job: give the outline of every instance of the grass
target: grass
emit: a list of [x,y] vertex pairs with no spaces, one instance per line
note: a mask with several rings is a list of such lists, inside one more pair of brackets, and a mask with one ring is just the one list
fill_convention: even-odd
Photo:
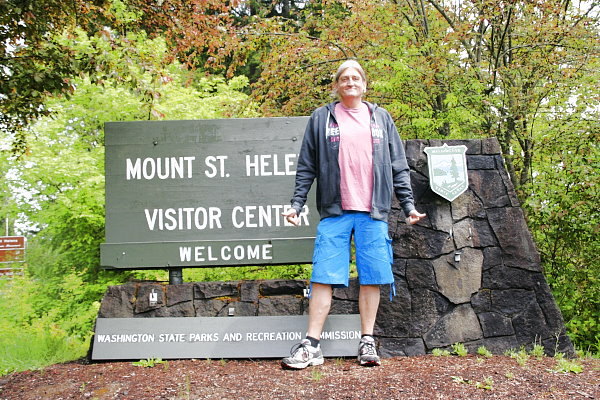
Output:
[[456,383],[465,384],[473,386],[478,389],[491,390],[493,389],[493,385],[494,383],[491,377],[487,377],[482,381],[484,382],[466,379],[462,377],[458,376],[452,376],[452,380]]
[[313,368],[311,371],[311,377],[310,379],[316,382],[318,382],[324,377],[324,373],[319,369],[317,368]]
[[451,346],[452,348],[452,354],[454,354],[461,357],[468,355],[468,351],[466,347],[463,343],[456,343]]
[[491,358],[493,355],[488,349],[483,346],[480,346],[477,350],[477,354],[487,358]]
[[560,373],[580,373],[583,371],[583,367],[575,360],[568,359],[564,357],[564,354],[560,353],[556,353],[555,358],[557,362],[556,366],[550,371]]
[[432,355],[437,357],[444,356],[450,356],[451,354],[452,353],[448,350],[440,349],[441,348],[436,348],[432,350]]
[[88,344],[78,340],[49,332],[22,332],[15,336],[4,334],[0,337],[0,376],[14,372],[18,372],[28,370],[38,370],[54,364],[70,361],[83,357],[86,353],[88,349]]
[[163,364],[165,365],[165,369],[168,369],[168,362],[163,360],[160,358],[147,358],[136,362],[132,362],[132,365],[137,366],[150,368],[154,367],[159,364]]
[[516,360],[517,363],[521,366],[525,366],[530,357],[526,350],[522,348],[518,351],[514,350],[514,349],[505,351],[505,355],[506,355]]

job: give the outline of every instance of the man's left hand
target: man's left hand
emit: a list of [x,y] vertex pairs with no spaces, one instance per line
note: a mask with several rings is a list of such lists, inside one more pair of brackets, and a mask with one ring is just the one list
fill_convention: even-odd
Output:
[[406,219],[406,223],[410,225],[416,224],[418,222],[427,215],[423,213],[420,213],[416,210],[412,210],[409,214],[409,215]]

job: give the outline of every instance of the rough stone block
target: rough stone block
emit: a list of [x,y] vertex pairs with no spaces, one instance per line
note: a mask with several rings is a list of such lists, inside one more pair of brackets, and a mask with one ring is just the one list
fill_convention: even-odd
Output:
[[[136,293],[135,312],[136,314],[145,313],[152,310],[158,309],[162,307],[166,304],[164,290],[163,292],[164,286],[163,285],[153,284],[140,284]],[[152,305],[150,303],[150,294],[156,294],[156,304]]]
[[570,339],[563,330],[558,335],[550,338],[542,339],[542,345],[545,349],[545,353],[550,356],[554,356],[557,352],[565,354],[568,357],[573,357],[575,354],[573,345]]
[[510,200],[503,181],[497,170],[468,170],[469,180],[469,186],[479,199],[481,199],[485,208],[495,208],[511,206]]
[[424,336],[425,343],[427,348],[431,349],[450,345],[458,342],[463,343],[469,341],[481,339],[483,335],[477,316],[469,304],[465,304],[456,307],[453,311],[448,314],[443,316]]
[[285,296],[275,296],[266,298],[262,298],[259,300],[258,311],[258,316],[272,316],[295,315],[302,315],[303,308],[302,305],[302,297],[287,295]]
[[199,299],[201,300],[194,300],[195,313],[197,317],[214,317],[219,316],[223,308],[227,306],[228,302],[224,300],[217,299],[205,300]]
[[502,181],[507,192],[509,199],[511,207],[520,207],[520,203],[517,196],[513,185],[509,175],[504,166],[504,162],[501,156],[499,155],[495,157],[497,168],[502,179]]
[[494,233],[489,225],[486,221],[477,220],[473,220],[469,218],[466,218],[454,224],[453,235],[456,249],[461,249],[465,247],[484,247],[497,246],[498,244]]
[[411,140],[406,142],[405,148],[405,152],[408,164],[413,170],[417,171],[423,175],[427,175],[428,168],[426,155],[424,152],[425,147],[428,147],[429,144],[427,140]]
[[412,289],[420,288],[432,290],[438,290],[435,274],[431,260],[415,259],[411,259],[407,260],[406,273],[406,278],[409,288]]
[[[407,322],[409,322],[408,329],[409,336],[422,336],[434,326],[448,311],[450,304],[446,298],[437,292],[424,289],[411,290],[410,318]],[[406,321],[402,321],[404,327],[406,325]],[[387,336],[394,336],[388,332]]]
[[515,333],[513,328],[511,319],[504,316],[500,314],[492,312],[485,312],[478,315],[481,325],[483,332],[484,337],[505,336],[513,335]]
[[533,290],[517,289],[508,289],[506,290],[492,290],[491,292],[492,310],[503,314],[507,316],[513,316],[524,311],[531,303],[536,302],[535,294]]
[[379,354],[382,358],[386,358],[400,356],[409,356],[407,357],[422,355],[426,354],[424,342],[421,338],[395,338],[381,337],[378,338],[379,344]]
[[407,260],[398,258],[394,258],[394,262],[392,265],[392,271],[396,280],[400,279],[401,280],[406,280],[406,268]]
[[172,306],[179,303],[191,301],[193,300],[193,284],[181,284],[179,285],[168,285],[166,290],[167,306]]
[[433,261],[433,265],[438,286],[441,293],[453,303],[458,304],[469,302],[472,294],[476,293],[480,289],[482,273],[483,255],[480,250],[469,248],[464,248],[460,257],[460,261],[456,262],[453,255],[447,256],[442,256]]
[[194,284],[194,299],[205,299],[221,297],[239,297],[238,286],[236,282],[199,282]]
[[358,314],[359,310],[358,301],[340,300],[333,299],[331,307],[330,314],[343,314],[341,315],[350,314]]
[[524,311],[513,318],[513,326],[515,330],[515,335],[519,344],[531,347],[536,341],[550,339],[554,338],[557,333],[561,333],[552,330],[547,325],[542,311],[537,302],[530,302]]
[[496,267],[503,267],[503,253],[501,248],[495,246],[493,247],[487,247],[483,249],[484,261],[483,266],[483,270],[485,271],[491,268]]
[[352,300],[357,301],[359,296],[360,285],[359,284],[358,279],[354,278],[349,280],[349,284],[347,288],[337,288],[333,289],[333,298],[335,299],[348,300]]
[[195,317],[195,310],[194,305],[192,300],[185,302],[181,302],[169,307],[167,307],[166,311],[169,317]]
[[451,203],[452,211],[452,217],[454,221],[461,220],[468,217],[481,219],[487,217],[483,204],[479,198],[472,191],[468,189]]
[[[258,313],[258,304],[246,302],[234,301],[230,301],[221,309],[217,315],[218,317],[237,316],[235,317],[244,316],[256,316]],[[233,315],[230,315],[230,309],[233,308]]]
[[400,280],[396,282],[396,295],[391,302],[383,299],[385,295],[382,295],[375,325],[375,332],[377,335],[392,336],[408,336],[411,313],[411,297],[406,281]]
[[472,155],[467,158],[467,168],[470,170],[491,170],[496,168],[495,160],[493,156],[485,155]]
[[258,302],[260,282],[256,281],[243,281],[240,285],[240,300],[244,302]]
[[394,241],[393,246],[395,257],[402,258],[421,258],[430,259],[436,257],[440,254],[446,254],[454,250],[453,243],[448,238],[448,234],[443,232],[434,231],[423,228],[419,226],[408,226],[404,224],[399,226],[393,237]]
[[98,317],[103,318],[131,318],[134,314],[134,308],[136,287],[130,283],[125,285],[117,286],[110,286],[108,287],[102,300],[99,312]]
[[491,290],[487,289],[482,289],[472,296],[471,300],[471,304],[473,308],[476,313],[488,312],[492,310]]
[[550,288],[544,280],[540,280],[534,289],[536,294],[536,299],[545,316],[548,327],[554,331],[559,331],[564,328],[564,321],[561,312],[554,299]]
[[441,200],[436,201],[441,204],[429,204],[424,207],[421,212],[427,213],[426,221],[431,228],[437,231],[445,232],[449,234],[452,232],[453,226],[453,222],[452,218],[451,207],[449,203]]
[[513,334],[509,336],[495,337],[490,337],[480,340],[472,342],[466,345],[470,352],[476,352],[478,347],[483,346],[493,354],[498,355],[502,355],[508,350],[513,349],[517,349],[520,347],[516,338]]
[[481,142],[482,154],[486,154],[490,155],[494,154],[499,155],[501,154],[501,147],[497,138],[485,138],[487,139],[482,139]]
[[149,309],[146,311],[134,314],[133,318],[154,318],[167,317],[171,316],[169,314],[166,306],[160,306],[160,307],[153,309]]
[[485,338],[483,341],[483,345],[494,354],[502,354],[508,350],[513,349],[517,349],[520,347],[515,335],[500,337],[495,337]]
[[438,197],[431,190],[429,186],[429,181],[426,175],[422,175],[411,171],[411,183],[413,194],[416,204],[424,204],[430,202],[430,198]]
[[495,234],[504,253],[503,258],[504,263],[508,266],[523,268],[533,271],[540,271],[540,257],[527,226],[521,209],[513,207],[507,207],[487,210],[490,225]]
[[483,275],[483,280],[482,287],[490,289],[509,289],[514,288],[533,289],[538,283],[540,278],[539,273],[529,271],[518,268],[513,268],[501,265],[487,269]]
[[260,294],[263,296],[293,295],[303,295],[304,289],[309,287],[309,282],[300,280],[266,280],[260,282]]
[[473,246],[476,247],[486,248],[491,247],[498,246],[498,242],[495,235],[490,226],[488,222],[484,220],[472,220]]

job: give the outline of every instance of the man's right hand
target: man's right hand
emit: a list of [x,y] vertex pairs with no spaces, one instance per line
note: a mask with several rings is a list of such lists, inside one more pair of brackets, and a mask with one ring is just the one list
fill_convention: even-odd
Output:
[[298,226],[300,222],[300,219],[294,208],[291,208],[287,211],[282,213],[281,215],[285,217],[287,221],[295,226]]

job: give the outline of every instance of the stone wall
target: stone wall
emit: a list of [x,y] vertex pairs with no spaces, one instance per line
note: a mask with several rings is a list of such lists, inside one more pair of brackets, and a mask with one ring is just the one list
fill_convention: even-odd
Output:
[[[535,343],[543,345],[549,355],[559,351],[571,354],[574,348],[566,335],[562,317],[541,271],[539,255],[525,222],[524,216],[505,168],[497,139],[463,141],[407,140],[406,147],[417,208],[429,216],[416,226],[406,226],[402,212],[396,203],[389,222],[394,251],[394,273],[396,280],[396,298],[389,302],[389,288],[384,288],[376,325],[382,356],[425,354],[435,348],[446,348],[457,342],[465,343],[472,352],[482,345],[497,354],[512,348],[530,347]],[[181,317],[204,316],[300,315],[307,313],[308,303],[303,294],[307,281],[275,281],[206,282],[175,285],[140,282],[108,288],[98,317]],[[429,146],[443,145],[467,145],[469,189],[451,203],[435,194],[429,188],[427,158],[423,150]],[[335,290],[331,314],[358,313],[358,283],[353,279],[349,288]],[[158,295],[157,304],[149,305],[149,294],[153,289]]]

